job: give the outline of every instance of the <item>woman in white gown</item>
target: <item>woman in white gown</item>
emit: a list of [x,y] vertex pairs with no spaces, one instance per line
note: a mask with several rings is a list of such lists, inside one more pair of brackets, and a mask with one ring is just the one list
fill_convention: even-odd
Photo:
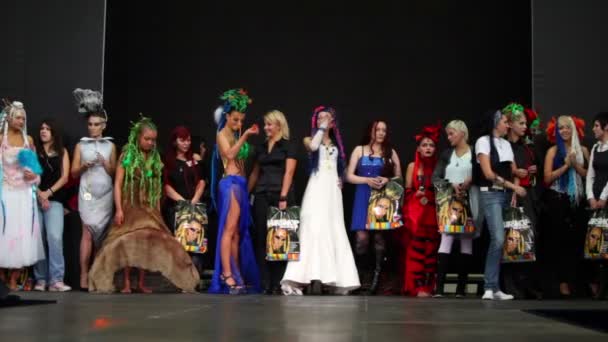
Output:
[[[32,169],[33,165],[23,165],[21,152],[27,150],[33,150],[35,146],[31,137],[27,135],[26,114],[23,104],[16,101],[7,105],[0,115],[0,245],[0,280],[7,280],[8,285],[11,290],[18,290],[17,280],[21,273],[21,269],[32,265],[45,258],[41,234],[38,206],[36,199],[36,188],[40,181],[40,177]],[[10,270],[8,279],[4,279],[4,269]]]
[[[309,153],[311,164],[311,173],[303,199],[301,210],[300,242],[301,248],[299,261],[289,262],[281,284],[284,295],[301,295],[303,287],[314,281],[313,285],[320,284],[331,286],[336,294],[345,294],[361,286],[345,227],[341,189],[343,172],[345,167],[345,156],[340,135],[337,128],[335,110],[329,107],[321,106],[315,109],[312,120],[313,136],[305,139],[304,143]],[[313,287],[313,294],[320,294],[320,288]]]

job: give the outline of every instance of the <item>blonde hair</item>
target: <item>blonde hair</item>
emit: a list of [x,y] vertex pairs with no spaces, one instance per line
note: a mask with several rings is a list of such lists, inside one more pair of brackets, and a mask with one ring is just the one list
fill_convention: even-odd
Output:
[[448,128],[453,129],[462,132],[464,135],[465,142],[468,142],[469,133],[466,124],[461,120],[451,120],[446,126],[446,131]]
[[290,133],[288,124],[284,114],[280,111],[276,110],[273,110],[265,114],[264,118],[265,122],[266,120],[271,122],[278,123],[278,124],[280,128],[282,138],[289,140],[290,136]]

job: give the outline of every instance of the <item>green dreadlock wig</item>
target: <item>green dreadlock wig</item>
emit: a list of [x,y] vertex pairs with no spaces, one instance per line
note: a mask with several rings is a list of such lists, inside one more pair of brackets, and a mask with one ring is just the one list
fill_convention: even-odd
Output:
[[508,120],[512,122],[517,120],[524,116],[524,108],[521,104],[515,103],[513,102],[504,107],[501,112],[508,117]]
[[144,128],[149,128],[157,131],[156,126],[149,117],[143,117],[137,122],[132,124],[128,138],[128,142],[123,148],[123,156],[122,165],[125,170],[125,180],[123,186],[123,190],[129,193],[131,203],[133,204],[134,200],[134,178],[136,172],[141,172],[138,189],[144,189],[150,206],[154,208],[160,199],[162,191],[162,170],[163,166],[160,155],[155,147],[148,155],[147,160],[138,145],[138,139]]
[[[218,108],[215,113],[215,120],[218,125],[218,131],[225,127],[226,121],[225,115],[234,110],[244,113],[247,109],[247,106],[252,103],[252,99],[250,98],[245,90],[240,88],[225,91],[219,98],[224,101],[223,105]],[[241,147],[237,155],[237,159],[242,160],[246,159],[249,155],[251,146],[246,141]],[[234,135],[238,139],[241,135],[238,133]]]

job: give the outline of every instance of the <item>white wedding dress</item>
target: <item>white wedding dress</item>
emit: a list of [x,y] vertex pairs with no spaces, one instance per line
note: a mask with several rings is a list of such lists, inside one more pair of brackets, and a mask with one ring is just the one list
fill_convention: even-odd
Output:
[[301,207],[300,246],[300,256],[299,261],[289,261],[281,284],[284,294],[301,294],[301,288],[314,280],[320,280],[323,284],[335,287],[334,293],[345,294],[361,286],[345,226],[342,197],[337,170],[338,149],[334,146],[328,147],[320,144],[318,170],[311,175],[306,188]]

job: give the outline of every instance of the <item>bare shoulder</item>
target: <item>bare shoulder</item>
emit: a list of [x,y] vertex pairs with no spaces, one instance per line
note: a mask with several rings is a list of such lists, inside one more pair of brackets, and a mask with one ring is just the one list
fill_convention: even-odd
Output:
[[201,159],[200,155],[196,153],[193,153],[193,159],[196,161],[200,161]]

